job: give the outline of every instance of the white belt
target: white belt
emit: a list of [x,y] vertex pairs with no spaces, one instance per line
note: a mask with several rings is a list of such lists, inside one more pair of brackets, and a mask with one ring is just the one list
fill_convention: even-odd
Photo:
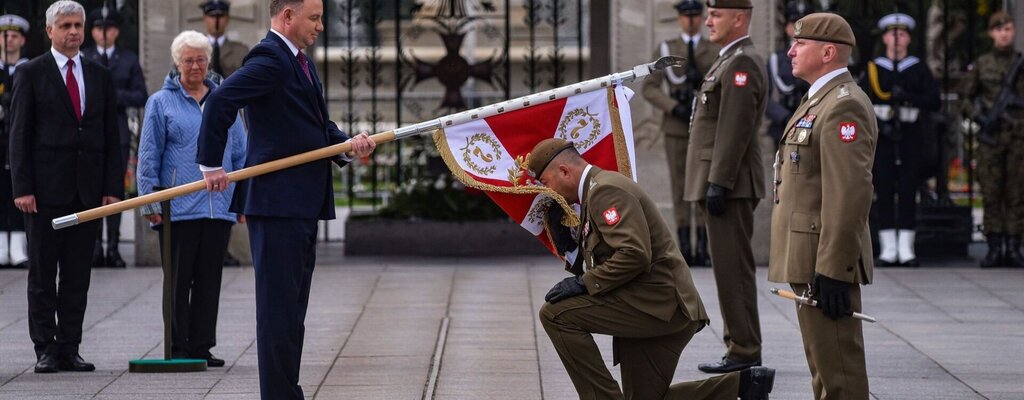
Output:
[[[913,123],[917,121],[921,109],[914,107],[899,107],[899,122],[909,123]],[[889,121],[893,119],[895,113],[893,109],[890,105],[880,104],[873,105],[873,106],[876,117],[881,121]]]

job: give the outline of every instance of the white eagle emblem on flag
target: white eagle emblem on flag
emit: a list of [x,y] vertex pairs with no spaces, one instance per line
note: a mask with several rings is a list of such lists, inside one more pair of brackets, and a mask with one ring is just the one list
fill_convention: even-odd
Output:
[[845,143],[849,143],[855,141],[857,136],[857,127],[855,122],[843,122],[839,124],[840,140]]

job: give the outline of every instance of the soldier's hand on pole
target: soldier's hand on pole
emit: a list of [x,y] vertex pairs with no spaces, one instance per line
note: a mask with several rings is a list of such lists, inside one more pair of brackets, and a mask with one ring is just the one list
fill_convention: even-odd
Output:
[[581,277],[579,276],[572,276],[564,279],[555,285],[545,296],[545,301],[554,304],[565,299],[586,293],[586,289]]
[[725,196],[728,189],[714,183],[710,183],[706,195],[706,205],[708,213],[713,216],[719,216],[725,213]]
[[229,184],[229,180],[225,170],[222,168],[212,171],[204,171],[203,174],[206,185],[206,189],[211,192],[221,192],[227,190]]
[[682,119],[688,120],[690,112],[689,106],[684,104],[680,102],[672,109],[671,114],[675,117]]
[[852,312],[849,291],[852,284],[847,282],[836,280],[820,274],[815,274],[813,285],[814,296],[818,298],[818,304],[820,308],[826,316],[834,320],[842,317],[851,315]]

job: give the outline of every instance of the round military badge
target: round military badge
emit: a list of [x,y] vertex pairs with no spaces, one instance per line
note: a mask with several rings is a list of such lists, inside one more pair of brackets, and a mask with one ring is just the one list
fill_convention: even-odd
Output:
[[797,140],[799,142],[804,142],[807,138],[809,133],[806,129],[802,129],[798,131]]

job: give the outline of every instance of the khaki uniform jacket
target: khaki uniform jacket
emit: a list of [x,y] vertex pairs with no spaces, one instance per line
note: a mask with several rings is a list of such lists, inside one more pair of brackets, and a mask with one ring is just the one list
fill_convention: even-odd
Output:
[[[674,117],[671,113],[673,109],[679,102],[669,94],[678,89],[683,89],[690,84],[686,80],[686,65],[682,67],[674,67],[668,68],[668,73],[664,70],[658,70],[652,73],[643,83],[642,92],[644,98],[657,108],[663,112],[661,129],[667,136],[685,137],[689,135],[689,121]],[[701,73],[706,73],[714,62],[721,47],[714,44],[703,36],[694,48],[696,66]],[[670,55],[686,57],[688,51],[686,42],[680,37],[662,42],[653,54],[652,59],[657,59],[664,56]],[[663,81],[668,85],[668,92],[663,88]],[[698,86],[700,82],[695,82],[694,87]],[[688,103],[687,107],[692,107]]]
[[245,56],[249,53],[249,48],[243,44],[237,41],[225,40],[223,45],[220,50],[220,65],[224,73],[224,79],[229,76],[242,66]]
[[716,60],[702,82],[696,101],[692,123],[686,165],[687,176],[684,189],[684,200],[689,201],[705,200],[708,183],[712,182],[729,189],[726,198],[764,198],[764,169],[757,135],[767,103],[768,85],[763,59],[755,54],[753,45],[749,37],[741,40]]
[[708,321],[708,317],[689,270],[657,206],[631,179],[621,174],[592,167],[584,180],[582,208],[583,223],[581,227],[582,253],[588,270],[581,276],[590,295],[597,296],[615,297],[645,313],[665,321],[670,321],[678,309],[692,321]]
[[868,222],[868,215],[872,200],[872,168],[878,132],[876,119],[869,99],[847,71],[832,79],[811,98],[802,103],[786,126],[777,157],[778,200],[773,209],[769,271],[769,280],[774,282],[811,283],[815,272],[845,282],[868,284],[872,281],[873,259]]

